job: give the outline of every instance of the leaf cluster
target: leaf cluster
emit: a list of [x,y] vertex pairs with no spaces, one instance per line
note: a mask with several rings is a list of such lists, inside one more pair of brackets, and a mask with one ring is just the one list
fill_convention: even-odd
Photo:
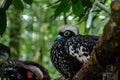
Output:
[[24,8],[24,4],[22,3],[25,3],[31,5],[33,1],[34,0],[22,0],[24,1],[20,0],[1,0],[0,3],[0,35],[2,36],[6,29],[7,25],[7,21],[6,12],[10,6],[12,4],[13,4],[15,8],[19,10],[23,10]]
[[57,0],[59,1],[55,1],[54,3],[49,4],[49,7],[55,8],[55,12],[52,18],[54,19],[60,15],[62,13],[67,13],[72,10],[72,13],[76,16],[74,17],[79,17],[80,18],[86,15],[84,14],[91,8],[94,1],[95,0]]

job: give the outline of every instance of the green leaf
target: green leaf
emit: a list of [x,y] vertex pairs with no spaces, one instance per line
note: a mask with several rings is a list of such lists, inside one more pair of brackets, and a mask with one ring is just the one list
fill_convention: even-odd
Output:
[[64,9],[64,13],[67,13],[70,9],[71,6],[68,4],[66,8]]
[[5,10],[0,8],[0,35],[2,36],[6,29],[6,24],[7,26],[6,22],[7,23],[6,19],[6,15]]
[[80,1],[78,0],[71,0],[72,2],[72,4],[76,4]]
[[91,3],[94,3],[95,0],[90,0]]
[[83,14],[84,12],[84,8],[82,4],[81,0],[77,0],[79,1],[75,4],[76,3],[72,3],[72,7],[73,13],[77,16],[79,16]]
[[20,9],[18,10],[23,10],[24,8],[24,6],[21,0],[14,0],[14,4],[15,8]]
[[33,0],[23,0],[24,2],[30,5],[33,3]]
[[6,2],[6,0],[0,0],[0,8],[3,8]]
[[53,7],[57,5],[58,4],[60,4],[58,3],[62,1],[58,0],[54,2],[47,5],[49,6],[46,7]]
[[61,3],[60,3],[55,11],[54,18],[55,18],[59,15],[61,14],[61,11],[62,13],[67,6],[69,2],[69,0],[61,0]]
[[82,0],[82,3],[85,8],[86,5],[87,8],[91,8],[93,4],[93,0],[92,2],[89,0]]
[[12,3],[13,0],[6,0],[6,2],[4,6],[4,9],[7,10]]

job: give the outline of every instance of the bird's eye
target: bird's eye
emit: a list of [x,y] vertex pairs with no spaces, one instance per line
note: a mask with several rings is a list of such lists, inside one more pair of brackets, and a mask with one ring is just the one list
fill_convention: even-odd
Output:
[[65,31],[64,34],[64,36],[69,36],[70,34],[70,32],[69,31]]

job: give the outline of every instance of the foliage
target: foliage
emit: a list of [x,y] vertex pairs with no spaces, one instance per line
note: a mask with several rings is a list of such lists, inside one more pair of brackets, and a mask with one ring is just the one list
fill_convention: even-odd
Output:
[[[16,8],[20,10],[23,10],[24,8],[23,2],[20,0],[1,0],[0,3],[0,25],[1,23],[0,28],[0,35],[2,36],[6,29],[6,24],[7,26],[6,22],[7,24],[6,17],[6,11],[12,3],[12,1],[15,7]],[[30,5],[32,4],[33,0],[24,0],[24,2]]]
[[[72,13],[76,16],[80,18],[84,15],[86,14],[84,13],[86,13],[88,9],[92,7],[92,3],[95,1],[90,0],[92,1],[88,0],[87,1],[87,2],[86,4],[86,0],[60,0],[56,1],[53,3],[49,5],[54,8],[55,7],[57,7],[55,11],[54,18],[58,17],[62,12],[65,13],[69,12],[72,7]],[[57,4],[59,5],[56,5]]]
[[12,2],[12,0],[6,0],[8,1],[2,0],[0,2],[0,33],[1,37],[6,29],[6,22],[7,24],[6,17],[6,10],[8,9]]
[[[110,2],[110,0],[51,0],[13,0],[13,3],[5,3],[8,5],[4,10],[0,10],[0,35],[4,35],[5,36],[1,37],[0,42],[5,43],[3,44],[9,45],[11,41],[10,33],[11,27],[13,30],[12,29],[12,33],[15,29],[13,29],[13,25],[13,24],[17,24],[16,25],[17,29],[20,29],[19,40],[14,38],[14,41],[18,41],[20,44],[19,51],[20,49],[20,55],[17,54],[20,60],[30,60],[43,64],[48,70],[52,79],[53,79],[59,76],[60,75],[52,65],[50,61],[49,52],[50,54],[50,49],[56,36],[57,36],[58,30],[58,28],[62,25],[66,23],[69,24],[74,24],[78,26],[80,30],[81,34],[91,34],[100,35],[102,32],[103,27],[106,23],[108,19],[109,15],[110,14],[106,12],[98,6],[96,5],[96,1],[98,1],[102,3],[104,5],[109,6]],[[19,22],[17,22],[21,25],[18,27],[17,25],[19,24],[13,23],[18,20]],[[14,13],[19,14],[19,19],[18,19],[17,18],[17,15],[13,15],[16,14]],[[11,19],[14,19],[12,18],[16,18],[17,20],[14,20],[11,23]],[[15,48],[10,51],[15,52],[16,52],[16,50]],[[6,12],[7,14],[7,21],[6,18]],[[90,25],[88,28],[87,25],[90,24]],[[8,9],[9,5],[11,7]],[[9,1],[11,0],[7,0],[5,1]],[[87,16],[91,15],[90,16],[90,17]],[[7,30],[6,28],[7,26]]]
[[5,9],[4,11],[1,7],[0,12],[0,31],[1,37],[4,32],[6,28],[6,14]]

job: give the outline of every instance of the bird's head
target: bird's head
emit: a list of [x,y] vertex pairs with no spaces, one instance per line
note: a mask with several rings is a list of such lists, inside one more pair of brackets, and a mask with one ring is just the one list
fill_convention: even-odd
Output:
[[68,38],[72,36],[77,35],[79,34],[79,30],[76,26],[72,25],[64,25],[60,28],[57,38],[57,40],[64,38]]
[[44,76],[42,71],[36,66],[32,65],[28,65],[26,68],[29,70],[31,70],[27,72],[27,77],[30,78],[32,78],[35,74],[38,79],[39,80],[43,80],[43,78]]

